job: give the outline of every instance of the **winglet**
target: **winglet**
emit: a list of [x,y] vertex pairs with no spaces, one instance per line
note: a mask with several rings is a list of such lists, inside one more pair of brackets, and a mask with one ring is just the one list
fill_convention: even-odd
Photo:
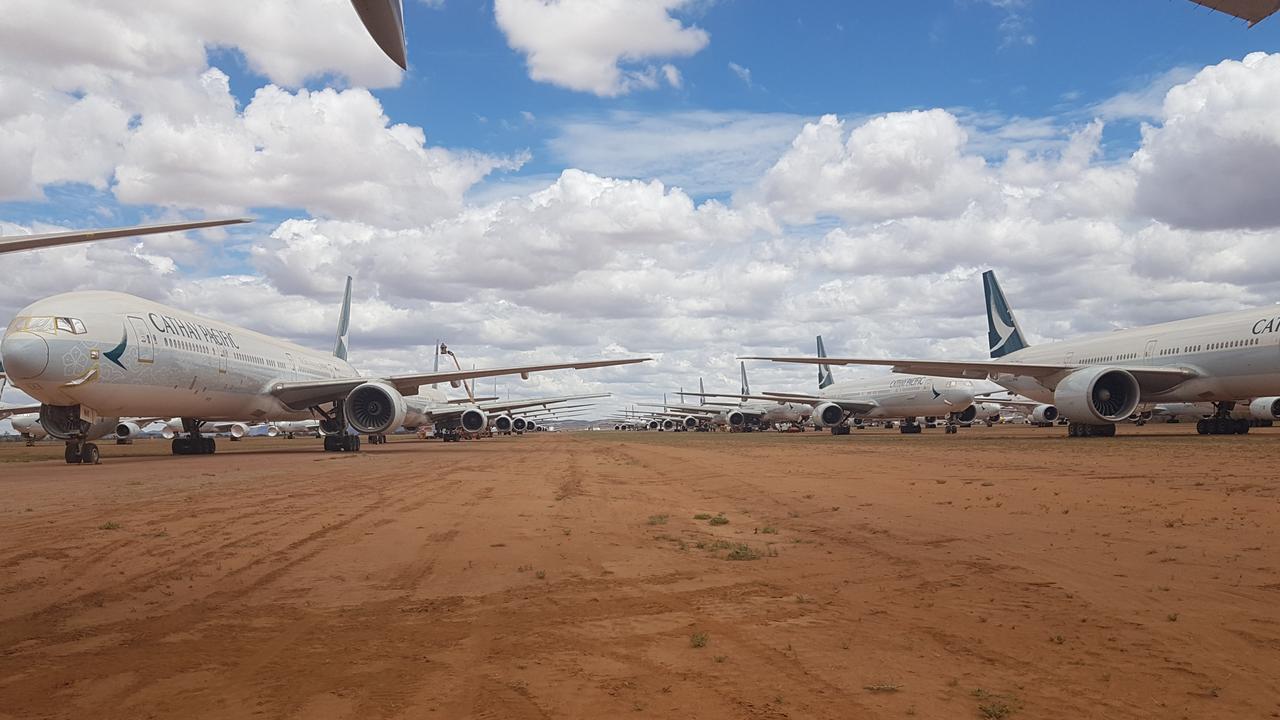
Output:
[[335,357],[344,361],[348,359],[348,345],[352,287],[352,277],[347,275],[343,301],[341,307],[335,347],[333,353]]
[[[833,384],[834,380],[832,371],[830,365],[823,364],[818,366],[818,385],[819,389],[824,389]],[[822,337],[822,335],[816,336],[817,350],[817,356],[823,358],[827,357]]]
[[994,271],[988,270],[983,273],[984,291],[986,301],[989,332],[989,341],[990,357],[996,359],[1029,347],[1009,306],[996,278]]

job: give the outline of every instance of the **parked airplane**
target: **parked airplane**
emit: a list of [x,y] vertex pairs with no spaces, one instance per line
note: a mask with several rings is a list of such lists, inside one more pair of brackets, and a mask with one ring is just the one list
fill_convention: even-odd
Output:
[[900,373],[923,372],[957,378],[989,378],[1013,392],[1053,405],[1069,420],[1069,436],[1114,436],[1115,424],[1129,418],[1141,403],[1214,402],[1214,417],[1201,420],[1197,427],[1202,434],[1246,434],[1249,420],[1230,417],[1238,398],[1253,398],[1249,412],[1259,420],[1280,420],[1280,398],[1271,394],[1280,389],[1280,315],[1274,307],[1229,312],[1031,346],[1020,329],[992,271],[983,274],[991,361],[968,361],[861,358],[820,358],[772,357],[758,359],[815,364],[885,365]]
[[[47,434],[39,423],[39,413],[22,413],[8,416],[13,429],[23,438],[27,446],[33,446],[36,441],[46,438]],[[0,420],[6,416],[0,411]]]
[[42,248],[98,241],[116,238],[181,231],[251,222],[249,218],[234,218],[157,224],[105,229],[81,230],[39,234],[0,236],[0,254]]
[[358,451],[360,436],[347,434],[348,425],[360,433],[378,434],[403,425],[409,408],[404,398],[433,383],[562,369],[585,369],[636,363],[646,358],[575,362],[365,378],[347,362],[351,282],[348,277],[334,352],[327,354],[215,320],[203,318],[162,304],[122,293],[97,291],[63,293],[30,304],[9,324],[0,343],[0,351],[13,384],[40,402],[41,423],[49,434],[66,441],[67,463],[97,462],[98,450],[90,441],[114,429],[120,416],[180,416],[190,437],[173,439],[174,454],[206,454],[215,451],[214,439],[201,436],[201,426],[210,421],[319,419],[326,451]]
[[[706,412],[719,413],[716,418],[717,424],[734,426],[745,425],[749,427],[778,427],[782,425],[801,426],[808,421],[814,408],[809,404],[770,397],[752,395],[744,362],[740,362],[741,389],[739,394],[713,393],[705,393],[699,380],[700,393],[688,393],[681,391],[680,395],[689,395],[702,398],[703,405],[690,407],[707,408]],[[708,404],[706,398],[735,398],[739,401],[725,407],[718,403]],[[733,413],[740,413],[742,422],[734,422],[739,417]]]
[[315,420],[304,420],[302,421],[280,421],[269,423],[267,431],[268,437],[276,437],[283,436],[288,439],[294,439],[295,435],[309,435],[315,437],[321,437],[319,422]]
[[[761,397],[807,404],[811,406],[814,425],[819,428],[830,427],[832,434],[848,434],[850,422],[860,423],[863,419],[903,419],[898,428],[903,434],[921,433],[920,418],[947,418],[946,433],[955,433],[958,423],[972,420],[978,412],[974,405],[974,394],[988,390],[984,385],[969,380],[919,375],[904,377],[872,377],[836,382],[826,358],[822,337],[817,336],[818,394],[766,392]],[[747,357],[746,359],[776,359],[770,358]]]

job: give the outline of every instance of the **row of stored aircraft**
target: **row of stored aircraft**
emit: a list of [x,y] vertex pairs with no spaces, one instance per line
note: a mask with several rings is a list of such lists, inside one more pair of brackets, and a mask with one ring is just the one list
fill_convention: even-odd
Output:
[[[59,294],[27,305],[8,325],[0,341],[0,376],[39,402],[37,407],[8,409],[9,414],[37,413],[43,433],[65,441],[67,463],[98,463],[99,450],[92,441],[119,430],[135,432],[128,418],[181,418],[183,436],[173,438],[173,454],[209,454],[217,449],[213,439],[201,432],[209,423],[317,421],[327,451],[358,451],[361,434],[380,437],[399,428],[431,425],[445,432],[484,429],[491,415],[510,419],[510,411],[547,405],[558,399],[454,403],[432,386],[445,383],[456,386],[475,378],[520,375],[563,369],[585,370],[644,362],[649,358],[611,359],[369,377],[362,376],[347,360],[351,304],[351,278],[347,279],[333,353],[323,353],[289,342],[132,295],[108,291],[82,291]],[[12,252],[139,235],[228,225],[248,221],[240,218],[0,238],[0,252]]]

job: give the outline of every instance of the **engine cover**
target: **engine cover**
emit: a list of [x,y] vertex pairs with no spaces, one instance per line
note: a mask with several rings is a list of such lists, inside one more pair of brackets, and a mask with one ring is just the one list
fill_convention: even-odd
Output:
[[1133,375],[1126,370],[1102,366],[1081,368],[1072,373],[1060,382],[1055,390],[1054,397],[1056,407],[1074,423],[1095,424],[1107,424],[1122,421],[1133,413],[1140,401],[1140,387]]
[[115,435],[119,438],[124,439],[138,436],[141,432],[141,427],[135,422],[129,421],[118,423],[114,431]]
[[381,382],[367,382],[357,387],[350,392],[344,402],[344,413],[349,424],[361,434],[379,434],[395,430],[403,424],[407,411],[407,407],[403,396],[391,385]]
[[463,429],[469,432],[482,432],[488,425],[488,418],[487,414],[480,410],[475,408],[470,408],[462,413],[460,420],[461,425]]
[[843,421],[845,416],[845,412],[838,404],[830,402],[824,402],[815,407],[812,415],[814,426],[820,428],[831,427],[837,425]]
[[732,427],[740,427],[744,425],[746,421],[746,417],[741,411],[733,410],[726,414],[725,418],[728,425]]
[[1255,419],[1264,420],[1273,420],[1280,419],[1280,397],[1262,397],[1254,400],[1250,403],[1249,408],[1250,416]]
[[493,425],[495,429],[500,432],[510,432],[513,428],[513,419],[508,415],[500,415],[493,419]]
[[1040,423],[1051,423],[1056,421],[1059,415],[1059,410],[1053,405],[1043,404],[1035,407],[1031,413],[1031,418],[1033,422]]

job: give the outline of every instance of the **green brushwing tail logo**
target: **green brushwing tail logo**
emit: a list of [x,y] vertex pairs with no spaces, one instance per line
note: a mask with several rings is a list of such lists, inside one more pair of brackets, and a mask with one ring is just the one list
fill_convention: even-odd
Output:
[[103,352],[103,356],[122,369],[128,370],[122,363],[121,359],[127,347],[127,331],[122,331],[122,339],[118,345],[110,350]]

